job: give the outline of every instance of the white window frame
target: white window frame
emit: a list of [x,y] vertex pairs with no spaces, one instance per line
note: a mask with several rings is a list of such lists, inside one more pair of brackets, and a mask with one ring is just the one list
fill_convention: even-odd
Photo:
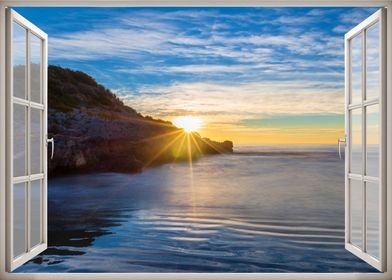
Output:
[[[386,53],[385,45],[386,17],[384,9],[380,9],[372,15],[360,23],[345,35],[345,117],[346,141],[345,184],[345,248],[379,270],[385,271],[386,267],[385,261],[386,257],[386,250],[380,245],[385,243],[386,239],[385,229],[386,221],[386,202],[385,198],[386,190],[386,172],[385,168],[386,136],[384,132],[386,131],[386,111],[387,107],[385,103],[386,91],[386,61],[382,60]],[[363,209],[362,232],[362,248],[358,247],[351,242],[351,233],[352,229],[351,225],[350,186],[352,180],[362,183],[362,193],[366,194],[366,184],[370,182],[378,184],[379,196],[379,213],[380,217],[379,232],[379,247],[380,253],[378,258],[375,258],[366,252],[367,244],[366,225],[366,195],[363,197],[362,205]],[[379,23],[380,30],[379,35],[380,77],[380,92],[379,97],[369,100],[364,96],[367,88],[366,47],[367,49],[366,30],[373,25]],[[379,175],[375,177],[365,175],[367,163],[367,158],[365,150],[366,144],[366,113],[368,107],[378,105],[380,114],[379,123],[380,127],[379,144],[379,153],[380,151],[379,164],[380,168]],[[350,173],[351,155],[351,128],[350,115],[354,109],[361,109],[362,115],[362,175]],[[363,80],[361,102],[353,105],[350,101],[352,79],[351,81],[352,69],[351,41],[361,33],[362,43],[362,78]]]
[[[8,108],[6,117],[9,121],[6,128],[10,149],[6,151],[6,161],[9,167],[6,171],[6,176],[8,189],[7,194],[7,210],[9,214],[6,218],[7,228],[7,253],[7,271],[11,271],[21,265],[47,248],[47,161],[46,157],[47,153],[46,144],[43,138],[46,139],[47,123],[47,87],[42,87],[41,93],[42,97],[39,103],[20,98],[13,96],[6,98]],[[23,106],[30,111],[32,109],[37,109],[41,111],[42,116],[41,125],[42,129],[41,134],[41,157],[42,173],[30,174],[18,177],[13,176],[13,109],[14,104],[18,104]],[[25,183],[29,185],[36,180],[40,180],[41,184],[41,191],[40,200],[42,204],[40,229],[41,237],[40,243],[35,246],[31,247],[30,240],[30,208],[27,212],[26,220],[28,225],[25,230],[27,235],[26,246],[26,252],[15,258],[13,255],[13,191],[14,185],[18,183]],[[47,35],[34,25],[11,9],[7,9],[6,18],[7,22],[13,22],[10,25],[6,24],[7,31],[8,43],[12,45],[13,27],[14,22],[28,32],[26,38],[26,72],[30,73],[30,39],[32,35],[41,40],[41,51],[40,58],[42,83],[47,84],[47,67]],[[9,83],[6,83],[8,93],[13,91],[12,57],[13,47],[9,46],[7,49],[7,69],[11,74],[9,78]],[[30,118],[28,119],[26,134],[28,135],[27,148],[27,169],[30,173],[30,147],[31,135],[29,135],[31,128]],[[30,97],[30,77],[26,75],[28,87],[26,87],[28,100]],[[30,191],[27,191],[26,201],[30,204]]]
[[[317,280],[341,279],[364,280],[392,280],[392,222],[387,223],[386,272],[382,273],[120,273],[6,273],[6,267],[6,170],[6,82],[6,7],[29,6],[62,6],[75,7],[79,6],[114,7],[193,7],[238,7],[245,6],[252,7],[256,6],[263,7],[360,7],[387,7],[387,50],[392,50],[392,0],[257,0],[139,0],[14,0],[0,0],[0,135],[0,279],[4,280],[13,279],[27,280],[32,279],[51,279],[55,277],[59,280],[94,279],[180,279],[188,278],[193,279],[263,279],[292,279]],[[387,166],[387,198],[387,217],[392,217],[392,129],[387,129],[387,150],[386,154]],[[387,52],[387,97],[392,96],[392,51]],[[387,98],[387,125],[392,128],[392,98]]]

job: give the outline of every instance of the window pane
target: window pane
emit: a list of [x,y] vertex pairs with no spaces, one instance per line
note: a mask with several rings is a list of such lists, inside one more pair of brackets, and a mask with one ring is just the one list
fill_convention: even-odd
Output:
[[366,182],[366,207],[367,229],[367,252],[371,255],[379,259],[379,188],[378,184]]
[[363,206],[363,191],[362,182],[357,180],[350,180],[350,195],[351,217],[351,243],[361,248],[362,248],[362,236]]
[[366,99],[371,100],[369,99],[374,99],[379,97],[380,89],[380,48],[380,39],[379,34],[380,30],[379,26],[379,22],[378,22],[368,29],[366,33]]
[[38,109],[32,108],[31,109],[31,173],[34,174],[38,173],[42,173],[42,152],[41,148],[42,134],[42,111]]
[[362,151],[362,109],[355,109],[350,112],[351,124],[351,155],[350,172],[353,173],[362,175],[362,162],[363,158]]
[[14,165],[13,176],[15,177],[20,176],[27,175],[26,164],[26,125],[27,109],[25,106],[14,104],[13,109],[14,110],[13,114],[14,118],[13,123],[13,147]]
[[20,255],[26,251],[25,233],[26,219],[25,215],[26,211],[26,183],[20,183],[14,185],[13,194],[13,232],[14,230],[13,237],[13,256],[16,257]]
[[38,180],[31,182],[31,193],[30,197],[31,201],[30,207],[31,211],[31,247],[32,247],[41,243],[41,184],[42,180]]
[[367,158],[366,169],[366,175],[370,176],[379,177],[379,116],[380,118],[379,109],[379,104],[375,105],[366,107],[366,148],[367,146],[366,154]]
[[362,33],[361,33],[355,37],[351,40],[351,95],[351,103],[361,103],[362,99]]
[[31,87],[31,100],[34,102],[41,103],[41,47],[41,40],[33,34],[31,34],[30,41],[30,55],[31,59],[30,63]]
[[15,23],[13,23],[13,37],[12,41],[13,47],[12,51],[13,69],[13,87],[14,93],[13,91],[14,96],[26,99],[26,72],[26,30]]

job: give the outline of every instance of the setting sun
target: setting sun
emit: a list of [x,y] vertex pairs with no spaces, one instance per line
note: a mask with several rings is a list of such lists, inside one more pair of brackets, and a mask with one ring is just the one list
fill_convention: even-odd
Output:
[[202,125],[202,121],[199,117],[187,116],[179,116],[181,117],[176,117],[173,121],[174,125],[180,128],[182,128],[188,133],[190,133],[198,130]]

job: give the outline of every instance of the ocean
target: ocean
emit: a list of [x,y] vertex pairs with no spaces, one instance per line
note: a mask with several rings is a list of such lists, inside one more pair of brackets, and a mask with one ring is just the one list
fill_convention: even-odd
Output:
[[299,145],[295,146],[249,145],[235,147],[234,154],[207,156],[191,163],[177,162],[147,169],[137,174],[99,173],[50,178],[48,186],[49,204],[49,249],[18,269],[17,272],[377,272],[373,268],[344,249],[344,159],[339,159],[336,146]]

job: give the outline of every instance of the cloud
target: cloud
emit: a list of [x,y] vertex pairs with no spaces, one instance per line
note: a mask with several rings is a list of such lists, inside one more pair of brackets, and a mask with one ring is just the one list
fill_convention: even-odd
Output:
[[[50,36],[49,53],[51,61],[69,63],[76,60],[94,73],[103,70],[99,77],[110,82],[109,87],[129,105],[144,114],[169,119],[175,116],[188,114],[202,116],[208,120],[210,128],[236,129],[243,119],[264,120],[274,115],[307,116],[314,114],[342,114],[344,95],[344,42],[342,34],[371,14],[374,9],[340,8],[305,9],[257,8],[199,8],[165,9],[140,8],[117,11],[101,20],[89,20],[90,24],[73,30],[61,31]],[[103,72],[109,73],[110,79]]]
[[292,24],[296,25],[301,24],[307,24],[315,21],[314,20],[312,17],[306,16],[281,16],[279,17],[273,21],[276,24]]
[[333,27],[333,32],[340,33],[347,33],[350,29],[345,25],[340,25],[336,26],[334,29]]
[[332,29],[333,32],[341,34],[347,33],[349,31],[357,25],[368,17],[378,9],[376,8],[355,8],[350,10],[349,9],[346,13],[342,13],[339,17],[339,21],[337,25]]
[[[216,10],[183,10],[172,12],[156,12],[149,10],[127,15],[113,16],[114,20],[107,24],[101,23],[83,31],[77,31],[51,36],[50,45],[50,55],[52,60],[101,60],[109,58],[123,59],[127,61],[141,61],[148,56],[168,56],[195,60],[227,58],[235,62],[264,62],[273,58],[277,54],[282,54],[282,50],[291,52],[292,54],[305,55],[312,54],[337,56],[342,50],[342,44],[337,44],[337,39],[320,31],[309,30],[305,29],[305,23],[314,21],[314,17],[282,15],[273,19],[269,24],[277,24],[282,28],[280,34],[253,32],[235,32],[238,21],[251,22],[261,27],[268,25],[257,21],[253,18],[263,16],[255,12],[242,14],[220,13]],[[204,21],[210,18],[214,19],[211,23],[206,25]],[[287,28],[288,23],[296,26]],[[296,32],[292,33],[294,28]]]
[[[120,73],[137,74],[160,73],[174,73],[197,74],[210,74],[233,73],[242,73],[253,70],[253,71],[260,70],[271,70],[271,68],[277,66],[272,64],[239,64],[235,65],[213,64],[186,64],[188,65],[171,66],[161,67],[147,66],[140,68],[132,68],[134,69],[122,68],[115,70]],[[283,70],[284,66],[280,68]]]
[[317,17],[324,16],[332,11],[324,9],[316,8],[311,10],[306,14],[309,16],[315,16]]
[[284,114],[341,114],[343,110],[344,93],[342,89],[324,89],[318,83],[306,81],[300,81],[296,83],[283,82],[278,84],[270,82],[237,84],[199,83],[176,83],[166,86],[145,86],[134,92],[126,93],[123,88],[121,96],[124,102],[142,113],[159,117],[166,117],[175,116],[183,109],[189,114],[208,117],[213,122],[236,123],[243,119],[258,118],[263,115]]
[[52,59],[65,59],[72,60],[76,59],[89,60],[99,60],[107,58],[129,58],[143,52],[157,52],[161,43],[168,40],[169,34],[164,32],[147,30],[143,31],[139,30],[119,28],[106,28],[108,29],[76,32],[51,38],[49,51]]
[[342,14],[339,18],[342,23],[346,23],[352,25],[352,27],[353,27],[361,22],[371,15],[371,14],[377,10],[377,8],[353,8],[352,10]]

